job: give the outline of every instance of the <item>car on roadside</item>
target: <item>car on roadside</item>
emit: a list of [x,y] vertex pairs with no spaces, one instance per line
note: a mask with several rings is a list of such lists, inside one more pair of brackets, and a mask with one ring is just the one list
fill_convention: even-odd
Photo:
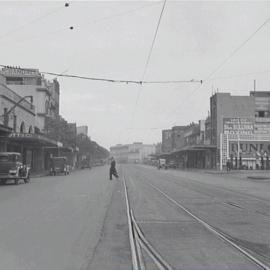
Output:
[[177,163],[174,161],[172,160],[168,162],[167,167],[169,168],[176,169],[177,167]]
[[70,174],[70,167],[67,163],[67,158],[62,156],[63,157],[53,157],[51,158],[50,175],[57,175],[62,174],[66,175]]
[[157,164],[158,169],[163,169],[167,170],[168,166],[167,167],[166,159],[159,159],[158,162],[158,166]]
[[0,184],[4,184],[10,181],[14,181],[14,184],[18,185],[20,180],[22,180],[26,183],[30,183],[30,167],[25,164],[23,164],[21,154],[16,152],[0,152]]
[[90,160],[87,159],[83,159],[81,163],[81,169],[85,169],[86,168],[91,169],[91,167]]

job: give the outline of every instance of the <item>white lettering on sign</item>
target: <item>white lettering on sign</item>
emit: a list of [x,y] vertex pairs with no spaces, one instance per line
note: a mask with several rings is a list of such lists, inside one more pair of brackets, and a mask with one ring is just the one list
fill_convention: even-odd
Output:
[[224,134],[229,134],[236,135],[234,134],[246,135],[250,135],[254,134],[254,121],[253,119],[245,118],[224,118],[223,120],[223,124]]
[[10,137],[15,138],[33,138],[35,134],[27,133],[12,133],[8,136]]

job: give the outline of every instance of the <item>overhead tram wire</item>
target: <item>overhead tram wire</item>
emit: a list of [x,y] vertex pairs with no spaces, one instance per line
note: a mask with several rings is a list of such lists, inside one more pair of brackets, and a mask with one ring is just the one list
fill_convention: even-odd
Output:
[[122,12],[116,13],[112,15],[94,19],[86,23],[81,24],[77,25],[76,24],[68,27],[60,28],[57,30],[45,33],[40,34],[35,36],[28,37],[18,41],[21,42],[28,42],[34,39],[37,39],[41,37],[44,37],[44,35],[51,35],[58,34],[58,33],[70,30],[81,30],[83,27],[88,26],[92,24],[100,23],[106,21],[119,17],[122,17],[129,14],[137,12],[143,9],[149,8],[156,5],[162,3],[160,2],[156,2],[151,4],[141,6],[137,8],[127,10]]
[[[105,82],[114,83],[133,84],[141,85],[145,84],[156,83],[161,84],[180,83],[200,83],[203,81],[199,80],[195,80],[193,79],[189,80],[167,81],[146,81],[128,80],[116,79],[106,78],[90,77],[77,75],[61,73],[50,72],[44,71],[40,71],[41,74],[51,75],[59,77],[64,77],[71,78],[88,80]],[[11,66],[0,64],[0,67],[9,68],[14,68]],[[22,69],[24,68],[17,67],[15,67],[15,68],[24,70]]]
[[[166,3],[167,0],[164,0],[163,4],[159,17],[157,25],[155,32],[154,37],[151,44],[150,50],[148,54],[148,55],[144,69],[142,77],[142,81],[144,81],[144,80],[147,70],[150,60],[154,46],[157,36],[160,24],[165,7]],[[140,88],[139,87],[136,98],[135,103],[134,109],[132,114],[131,123],[131,124],[133,128],[135,114],[137,109],[138,104],[140,97],[142,89]]]
[[[270,22],[270,17],[268,17],[254,32],[237,47],[215,68],[211,73],[202,80],[204,83],[204,84],[209,81],[210,81],[211,77],[225,65],[235,54],[251,40],[266,24]],[[177,108],[170,112],[165,119],[165,121],[174,113],[177,111],[178,107],[179,106],[185,102],[186,102],[187,98],[185,101],[177,104]],[[197,86],[188,97],[189,98],[191,98],[195,92],[197,92],[202,86],[201,84],[198,88]]]
[[57,8],[46,13],[34,19],[33,19],[22,25],[12,29],[4,34],[0,36],[0,40],[5,38],[9,36],[15,32],[24,28],[29,25],[37,22],[54,14],[58,12],[63,9],[67,8],[70,5],[66,3],[65,4],[65,5]]

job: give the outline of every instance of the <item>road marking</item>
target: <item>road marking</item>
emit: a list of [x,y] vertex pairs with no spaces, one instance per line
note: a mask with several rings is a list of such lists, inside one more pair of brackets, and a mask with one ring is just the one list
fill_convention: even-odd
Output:
[[253,262],[255,263],[262,268],[266,270],[270,270],[270,267],[265,264],[256,258],[248,252],[236,244],[221,233],[219,232],[210,225],[192,213],[186,208],[178,202],[172,198],[164,192],[154,185],[148,182],[147,184],[151,186],[165,197],[171,202],[176,205],[200,223],[210,231],[228,243],[239,251],[243,254],[249,259]]

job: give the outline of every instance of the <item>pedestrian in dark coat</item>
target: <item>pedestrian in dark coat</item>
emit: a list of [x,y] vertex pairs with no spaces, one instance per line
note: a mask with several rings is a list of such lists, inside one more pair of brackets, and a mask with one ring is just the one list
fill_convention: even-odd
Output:
[[110,174],[109,172],[110,176],[110,180],[112,180],[112,176],[116,177],[117,178],[119,177],[116,169],[116,163],[114,158],[112,157],[110,169]]

